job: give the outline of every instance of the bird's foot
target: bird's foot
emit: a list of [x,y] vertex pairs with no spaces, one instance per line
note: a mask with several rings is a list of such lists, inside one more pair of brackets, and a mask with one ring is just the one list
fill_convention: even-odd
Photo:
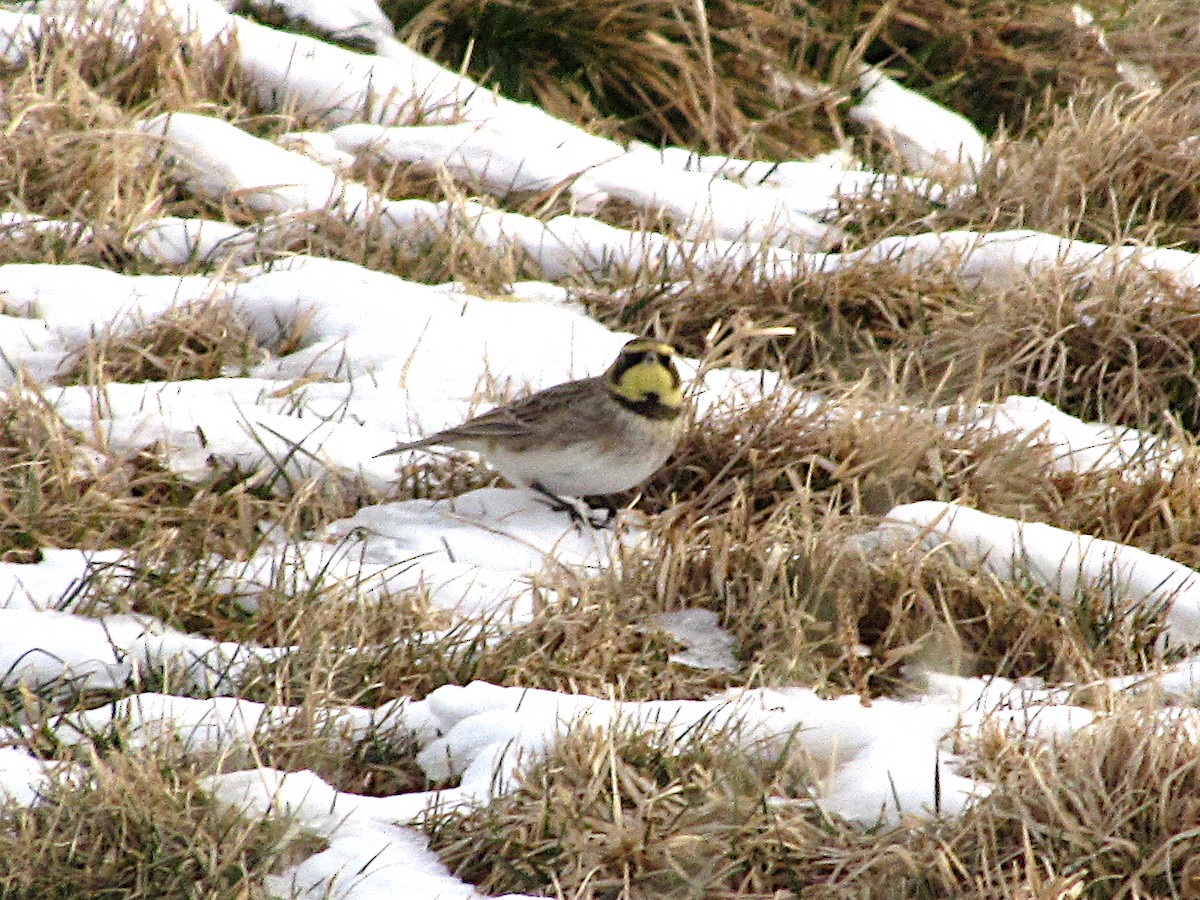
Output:
[[582,529],[585,524],[590,528],[605,528],[611,524],[615,516],[615,510],[609,502],[602,509],[594,509],[587,502],[580,498],[566,498],[551,492],[539,483],[534,483],[530,487],[545,500],[552,511],[559,512],[567,512],[576,528]]

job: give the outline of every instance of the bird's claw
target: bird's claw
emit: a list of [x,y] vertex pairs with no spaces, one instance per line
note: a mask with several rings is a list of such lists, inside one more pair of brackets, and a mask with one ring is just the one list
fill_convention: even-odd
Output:
[[536,483],[531,486],[543,499],[553,512],[567,512],[573,524],[579,530],[586,524],[589,528],[598,529],[609,527],[615,518],[615,511],[611,505],[598,509],[592,507],[581,498],[568,498],[558,495]]

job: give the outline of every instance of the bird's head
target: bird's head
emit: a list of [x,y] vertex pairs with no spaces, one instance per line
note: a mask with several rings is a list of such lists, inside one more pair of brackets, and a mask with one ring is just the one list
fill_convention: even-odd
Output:
[[617,401],[631,410],[655,418],[668,419],[678,417],[683,405],[683,393],[681,379],[674,362],[675,348],[668,343],[646,338],[637,338],[626,343],[606,374],[607,388]]

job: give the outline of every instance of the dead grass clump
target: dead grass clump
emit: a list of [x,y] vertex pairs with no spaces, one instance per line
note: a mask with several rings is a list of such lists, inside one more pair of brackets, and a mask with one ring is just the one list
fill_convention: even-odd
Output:
[[[902,0],[892,5],[863,57],[899,72],[906,85],[961,113],[989,134],[1002,124],[1018,128],[1042,111],[1064,105],[1082,91],[1122,86],[1131,93],[1157,81],[1169,88],[1193,78],[1198,62],[1194,40],[1194,9],[1180,0],[1096,3],[1077,8],[1046,0],[990,0],[971,4]],[[831,21],[866,31],[868,22],[888,5],[881,0],[864,3],[840,2],[820,4]]]
[[204,635],[220,641],[250,641],[261,629],[250,611],[240,603],[236,595],[221,588],[217,572],[194,561],[192,553],[184,552],[171,559],[160,549],[159,558],[151,560],[149,551],[139,545],[134,554],[118,563],[95,568],[72,600],[72,610],[81,614],[97,616],[115,613],[135,613],[150,616],[166,625],[188,633]]
[[[1097,28],[1081,23],[1072,8],[1050,0],[989,0],[967,4],[937,0],[903,0],[899,2],[838,0],[804,5],[831,36],[854,34],[867,41],[862,58],[869,63],[882,64],[899,73],[904,84],[959,112],[989,134],[1002,123],[1021,123],[1031,104],[1060,104],[1087,82],[1117,84],[1120,78],[1116,59],[1101,42],[1099,29],[1120,28],[1122,7],[1116,4],[1094,4],[1088,9],[1098,17]],[[843,65],[847,54],[843,51],[841,60],[835,55],[829,62]]]
[[1131,545],[1169,558],[1193,568],[1200,568],[1200,463],[1193,447],[1172,474],[1129,478],[1120,471],[1061,480],[1064,503],[1060,517],[1054,524],[1064,528]]
[[[82,12],[67,23],[45,27],[27,65],[1,75],[0,117],[5,121],[5,139],[0,146],[0,192],[7,196],[9,210],[67,220],[69,227],[54,232],[30,226],[13,226],[15,239],[0,247],[0,261],[89,263],[119,270],[134,269],[134,260],[125,243],[146,219],[168,213],[194,216],[199,210],[194,202],[181,199],[164,177],[156,143],[136,129],[136,119],[165,110],[217,112],[248,122],[250,107],[235,102],[235,93],[248,91],[236,69],[234,52],[227,46],[202,47],[194,34],[184,34],[150,5],[125,38],[108,17]],[[134,16],[117,5],[113,16]]]
[[1107,244],[1132,242],[1200,249],[1200,159],[1196,135],[1200,125],[1194,82],[1157,94],[1146,95],[1117,90],[1084,92],[1065,104],[1050,107],[1020,135],[999,145],[999,151],[983,170],[976,195],[953,205],[945,218],[948,225],[1033,228]]
[[399,26],[400,38],[455,69],[465,63],[470,73],[515,99],[534,101],[555,116],[656,144],[666,143],[712,151],[736,149],[743,154],[755,146],[774,154],[810,153],[829,146],[828,140],[805,126],[816,120],[810,108],[779,97],[772,88],[770,66],[791,71],[791,62],[783,48],[790,42],[805,42],[807,28],[793,8],[776,9],[728,3],[701,8],[685,3],[654,4],[631,0],[586,6],[561,0],[537,0],[519,5],[444,0],[433,4],[383,3],[385,10]]
[[1197,71],[1194,8],[1188,0],[1138,0],[1130,4],[1120,4],[1117,8],[1120,14],[1119,26],[1107,34],[1115,56],[1150,68],[1162,84],[1169,88],[1180,82],[1192,82]]
[[792,509],[745,533],[727,533],[719,525],[658,536],[655,555],[625,565],[612,594],[620,598],[644,592],[661,608],[698,607],[716,611],[721,626],[732,635],[741,670],[723,680],[742,686],[804,684],[836,693],[853,691],[867,697],[908,693],[906,671],[914,666],[966,676],[981,675],[1083,682],[1104,676],[1134,674],[1159,661],[1156,642],[1163,630],[1161,609],[1129,610],[1102,590],[1064,598],[1038,587],[1032,579],[1013,583],[994,576],[978,562],[957,560],[948,548],[883,555],[862,553],[850,538],[866,525],[827,517],[817,530]]
[[[737,640],[738,654],[748,667],[741,677],[779,683],[794,681],[876,690],[893,684],[901,666],[929,654],[930,632],[955,635],[946,652],[961,657],[951,668],[973,670],[974,654],[993,662],[1004,653],[984,652],[973,644],[992,637],[959,635],[959,620],[974,620],[996,589],[967,577],[951,588],[933,576],[906,594],[885,579],[850,579],[841,538],[862,515],[882,515],[897,504],[925,499],[972,501],[996,513],[1016,515],[1055,506],[1055,489],[1041,454],[1017,441],[999,438],[951,439],[925,415],[882,410],[855,401],[808,409],[794,395],[743,408],[727,419],[715,415],[688,434],[674,462],[646,486],[643,509],[664,511],[653,559],[624,567],[618,596],[654,596],[662,608],[696,607],[712,609]],[[944,616],[942,599],[911,609],[914,595],[954,594],[966,608]],[[885,623],[893,620],[910,623],[892,632]]]
[[[130,537],[130,528],[141,534],[145,511],[130,496],[131,474],[122,462],[106,459],[103,454],[86,448],[71,434],[44,397],[20,383],[0,397],[0,552],[17,555],[18,561],[36,561],[38,548],[46,546],[77,546],[97,548],[109,545],[110,540]],[[27,551],[35,554],[31,560],[22,557]]]
[[307,572],[302,565],[282,564],[261,586],[252,579],[253,591],[231,587],[239,578],[239,561],[247,560],[265,544],[262,522],[274,522],[279,534],[295,540],[336,519],[347,517],[360,503],[331,481],[310,482],[289,496],[278,496],[259,481],[231,471],[229,479],[202,486],[185,481],[140,456],[131,481],[133,499],[120,524],[127,530],[105,533],[97,546],[125,546],[131,550],[118,564],[96,571],[75,601],[83,611],[94,613],[129,612],[148,614],[170,626],[221,640],[237,640],[276,646],[287,645],[297,619],[311,616],[318,604],[329,604],[335,611],[350,588],[325,579],[323,572]]
[[167,469],[152,451],[140,453],[131,462],[127,497],[135,507],[138,520],[128,518],[120,523],[126,531],[108,535],[110,545],[134,547],[150,556],[163,551],[173,559],[199,558],[208,552],[236,558],[247,555],[260,545],[262,538],[258,523],[279,516],[289,503],[235,470],[214,470],[212,482],[202,485],[185,479]]
[[822,403],[819,394],[803,394],[789,387],[760,402],[708,413],[702,426],[690,427],[672,459],[642,490],[645,511],[669,511],[684,521],[719,515],[732,528],[731,507],[750,523],[767,517],[781,505],[801,499],[808,508],[805,518],[812,520],[836,511],[852,515],[882,515],[897,504],[930,499],[964,502],[1003,516],[1057,508],[1057,489],[1048,469],[1048,450],[1011,437],[968,432],[960,437],[950,433],[926,411],[873,403],[854,390]]
[[373,797],[389,797],[394,795],[435,789],[438,785],[432,783],[417,762],[418,747],[411,735],[401,738],[375,731],[355,742],[335,741],[308,733],[289,741],[285,731],[275,730],[258,747],[260,764],[288,771],[312,771],[338,791]]
[[[642,509],[659,512],[653,554],[625,561],[612,592],[619,597],[647,597],[659,609],[698,607],[717,612],[721,625],[735,636],[743,683],[800,681],[875,694],[893,692],[903,681],[902,668],[915,662],[947,672],[1082,680],[1137,671],[1157,658],[1153,646],[1162,629],[1158,610],[1129,611],[1101,590],[1081,597],[1057,597],[1029,583],[1002,582],[971,561],[961,562],[944,553],[861,558],[850,538],[898,504],[928,499],[964,503],[997,515],[1074,527],[1089,507],[1084,491],[1107,492],[1115,503],[1117,472],[1106,479],[1054,475],[1047,449],[1010,437],[981,434],[954,436],[919,411],[880,410],[851,396],[812,410],[780,399],[744,408],[726,422],[716,415],[686,437],[674,462],[646,486]],[[1131,485],[1124,506],[1133,511]]]
[[[1127,5],[1100,5],[1095,25],[1079,20],[1075,11],[1053,0],[997,0],[969,5],[925,0],[765,3],[758,0],[727,0],[700,8],[686,3],[653,4],[630,0],[588,6],[557,0],[533,0],[519,5],[451,0],[430,4],[391,0],[383,4],[403,39],[451,67],[465,66],[472,75],[514,99],[533,101],[554,115],[628,138],[762,158],[795,158],[833,147],[844,133],[858,67],[863,63],[887,65],[910,86],[959,111],[990,132],[1002,122],[1021,124],[1030,106],[1060,104],[1087,83],[1118,85],[1129,71],[1118,63],[1131,61],[1160,76],[1194,72],[1195,53],[1178,50],[1190,42],[1176,38],[1168,61],[1163,39],[1186,28],[1186,14],[1125,16]],[[815,100],[786,89],[786,81],[796,78],[833,85],[832,96]],[[1122,32],[1120,58],[1105,43],[1105,30]]]
[[[542,221],[547,221],[557,215],[573,213],[574,205],[566,190],[569,180],[539,191],[500,189],[484,180],[476,180],[461,172],[450,173],[440,162],[423,162],[389,161],[385,155],[368,151],[357,154],[348,172],[348,177],[380,195],[392,200],[422,199],[434,202],[472,197],[489,196],[501,203],[506,211],[538,218]],[[635,207],[631,207],[631,215],[641,212]]]
[[[418,283],[435,284],[458,281],[481,293],[501,295],[509,292],[514,281],[540,278],[541,274],[521,247],[514,245],[495,248],[474,237],[474,223],[464,220],[447,226],[432,220],[420,239],[411,239],[411,232],[405,228],[406,238],[401,241],[383,208],[373,208],[359,217],[363,221],[351,222],[331,210],[304,214],[303,222],[309,226],[301,235],[278,248],[281,253],[303,254],[345,260],[376,271],[386,272]],[[460,194],[455,194],[454,200],[466,199]]]
[[189,767],[140,754],[115,754],[105,759],[93,758],[80,784],[61,783],[50,789],[37,805],[27,809],[10,808],[0,816],[0,895],[17,900],[41,898],[224,898],[235,896],[266,899],[270,895],[262,881],[268,874],[321,848],[315,838],[300,836],[285,822],[268,819],[244,819],[217,806],[202,793]]
[[816,780],[811,766],[798,751],[770,760],[756,759],[723,734],[674,740],[619,728],[603,732],[578,728],[552,746],[546,758],[530,766],[514,789],[469,813],[447,812],[428,822],[432,847],[455,873],[488,894],[515,892],[586,898],[713,898],[717,900],[751,897],[969,897],[974,872],[963,868],[944,839],[958,824],[911,821],[894,830],[865,830],[824,814],[810,802]]
[[258,611],[239,633],[250,631],[258,642],[294,648],[284,659],[262,667],[243,684],[242,692],[257,699],[296,704],[315,694],[332,702],[370,706],[401,697],[420,699],[441,686],[483,680],[496,684],[602,695],[612,692],[621,699],[701,698],[735,683],[735,676],[669,662],[669,656],[681,647],[651,621],[663,608],[653,594],[631,595],[624,583],[596,582],[565,576],[537,600],[531,620],[519,624],[452,618],[418,595],[371,600],[340,597],[332,589],[326,594],[266,593],[258,601]]
[[652,616],[664,611],[660,597],[651,592],[633,593],[629,581],[601,579],[599,583],[580,583],[561,590],[542,599],[532,621],[509,629],[480,655],[472,677],[503,685],[514,685],[601,696],[612,695],[621,700],[666,699],[701,699],[741,681],[739,675],[697,668],[670,661],[670,656],[682,648],[671,636],[653,623]]
[[13,218],[11,223],[0,225],[0,266],[12,263],[50,263],[64,265],[73,264],[122,266],[129,259],[119,235],[110,229],[94,227],[81,221],[70,222],[65,220],[39,221],[31,213],[28,219]]
[[259,349],[253,333],[228,304],[214,301],[201,304],[175,308],[136,330],[125,332],[108,331],[90,341],[77,352],[74,362],[58,380],[62,384],[104,384],[110,382],[131,383],[245,376],[253,366],[265,359],[265,353]]
[[115,4],[105,16],[89,9],[45,26],[27,64],[0,75],[0,117],[5,123],[5,139],[0,148],[0,190],[8,199],[8,209],[81,223],[54,233],[16,225],[16,241],[4,241],[0,261],[85,262],[128,272],[143,264],[128,250],[127,241],[147,219],[166,214],[227,218],[223,210],[182,195],[164,175],[158,143],[135,128],[138,120],[164,111],[205,113],[232,119],[245,129],[267,134],[299,127],[296,118],[284,112],[260,116],[253,86],[239,71],[236,49],[224,41],[202,46],[195,32],[184,32],[152,3],[139,13]]
[[[547,758],[533,765],[516,788],[465,815],[449,812],[430,822],[431,845],[454,872],[486,894],[524,892],[577,897],[732,897],[746,863],[740,841],[754,824],[761,823],[768,786],[787,768],[787,776],[799,778],[800,763],[763,765],[746,758],[718,733],[672,740],[619,727],[606,732],[579,728],[553,746]],[[819,828],[810,824],[806,837],[812,846],[819,841]]]
[[611,196],[605,198],[594,212],[590,214],[592,218],[611,226],[629,231],[643,231],[656,232],[671,240],[678,240],[688,237],[680,232],[665,210],[657,210],[624,198]]
[[[418,743],[410,731],[395,728],[384,718],[358,735],[349,733],[336,717],[337,701],[314,684],[313,690],[299,702],[287,722],[259,729],[244,765],[269,767],[289,772],[311,771],[336,790],[366,796],[385,796],[429,790],[439,787],[427,777],[417,761]],[[222,759],[222,767],[228,771],[231,761],[241,764],[236,756]]]
[[980,563],[956,560],[950,547],[930,551],[916,548],[893,556],[862,559],[848,553],[837,560],[837,578],[831,578],[833,598],[846,651],[855,647],[857,655],[844,660],[856,683],[871,691],[894,690],[903,676],[902,667],[915,663],[927,668],[964,675],[1043,678],[1052,683],[1083,682],[1106,676],[1133,674],[1155,666],[1161,657],[1156,645],[1165,628],[1161,608],[1131,608],[1117,593],[1099,589],[1063,597],[1040,587],[1031,577],[1012,582],[996,577]]
[[[856,74],[861,63],[885,65],[909,86],[958,111],[990,133],[1003,122],[1020,127],[1030,111],[1063,103],[1089,83],[1110,87],[1133,79],[1132,70],[1169,84],[1192,75],[1197,65],[1187,4],[1093,4],[1094,23],[1055,0],[1001,0],[972,4],[921,0],[764,3],[757,0],[727,0],[697,8],[685,3],[657,4],[626,0],[586,7],[560,0],[534,0],[520,5],[450,0],[428,5],[394,0],[383,4],[405,40],[451,67],[465,66],[472,75],[516,99],[533,101],[558,116],[628,138],[762,158],[797,158],[834,146],[846,132]],[[832,84],[831,96],[815,100],[785,88],[787,79]]]
[[0,397],[0,552],[35,553],[39,547],[134,548],[148,560],[158,560],[148,568],[159,572],[162,560],[172,561],[166,569],[187,568],[211,552],[234,559],[246,557],[263,542],[260,522],[272,519],[288,534],[299,535],[336,518],[346,517],[358,499],[332,480],[290,485],[287,492],[276,491],[272,473],[247,474],[214,466],[211,480],[201,485],[167,469],[151,448],[127,460],[87,445],[65,425],[44,397],[20,383]]
[[762,897],[796,893],[808,897],[959,897],[983,900],[1072,896],[1192,896],[1197,886],[1197,754],[1188,727],[1149,722],[1144,714],[1118,715],[1052,747],[995,735],[978,764],[995,790],[960,818],[936,822],[909,821],[897,829],[876,831],[852,826],[821,814],[805,801],[813,781],[802,760],[754,763],[717,741],[702,749],[689,740],[676,744],[634,733],[572,732],[525,773],[516,789],[465,815],[448,812],[430,823],[431,844],[455,872],[487,893],[529,892],[581,897]]
[[997,789],[964,820],[946,844],[957,865],[974,877],[980,896],[1020,896],[1004,888],[1023,879],[1074,885],[1073,896],[1140,897],[1192,897],[1200,886],[1200,874],[1195,863],[1200,847],[1200,807],[1195,800],[1200,784],[1200,761],[1191,724],[1135,710],[1120,713],[1051,748],[999,740],[985,767]]
[[[899,181],[876,193],[867,192],[859,196],[846,196],[839,198],[838,216],[833,222],[843,230],[845,237],[836,249],[842,252],[853,251],[870,247],[885,238],[901,235],[920,234],[943,229],[943,211],[948,203],[940,198],[931,200],[934,195],[931,187],[939,178],[950,179],[954,177],[952,172],[925,176],[929,183]],[[957,184],[943,179],[942,184],[957,199]],[[925,272],[920,274],[928,276],[934,273]]]
[[[581,291],[580,298],[597,318],[615,328],[667,335],[684,354],[705,358],[712,365],[770,369],[795,378],[805,385],[826,386],[841,382],[898,377],[897,364],[888,354],[903,345],[906,336],[926,333],[929,319],[943,306],[960,302],[967,289],[960,277],[941,267],[903,268],[891,263],[862,262],[831,272],[802,272],[788,280],[764,280],[745,270],[720,277],[699,275],[673,284],[651,279],[620,291]],[[774,332],[774,328],[795,328],[795,333]]]
[[41,31],[35,60],[27,70],[29,78],[43,83],[56,68],[61,76],[76,77],[99,97],[124,109],[149,114],[165,111],[213,112],[217,110],[232,119],[250,119],[258,110],[257,94],[250,80],[241,71],[236,47],[227,35],[204,45],[195,29],[184,29],[165,12],[150,4],[133,10],[117,5],[99,15],[83,3],[76,14],[60,18]]
[[416,198],[437,202],[449,199],[445,190],[446,180],[435,171],[430,171],[410,162],[393,162],[369,152],[360,152],[347,172],[348,178],[363,185],[373,193],[391,200],[404,200]]
[[[94,240],[116,247],[124,234],[139,217],[158,214],[160,196],[164,191],[160,168],[153,164],[153,147],[132,129],[130,117],[112,101],[102,97],[71,67],[68,54],[47,52],[20,74],[6,83],[0,102],[0,114],[7,123],[5,140],[0,145],[0,186],[12,209],[88,224]],[[102,255],[68,261],[100,261]],[[26,261],[41,261],[45,256],[33,255]],[[19,259],[11,249],[4,259]]]
[[374,707],[397,697],[420,698],[444,684],[465,684],[472,680],[473,664],[496,631],[483,623],[465,621],[453,624],[420,593],[376,599],[357,597],[345,586],[319,584],[298,591],[281,582],[256,598],[257,609],[252,624],[257,642],[293,648],[279,661],[260,666],[245,680],[240,693],[259,701],[299,706],[309,697],[320,696],[328,703]]
[[611,595],[616,605],[631,597],[659,610],[707,609],[717,614],[718,624],[734,638],[733,652],[741,668],[733,674],[695,672],[696,687],[798,683],[841,691],[852,686],[845,664],[849,635],[840,631],[834,588],[839,572],[833,561],[837,555],[818,544],[811,524],[792,523],[784,511],[750,526],[736,516],[683,526],[658,527],[648,550],[631,552],[609,584],[597,585],[592,591]]
[[1195,348],[1200,340],[1200,321],[1192,294],[1166,276],[1144,272],[1131,265],[1114,277],[1076,278],[1061,272],[1042,275],[1010,292],[993,295],[984,294],[942,309],[930,326],[932,332],[918,352],[930,381],[943,384],[945,390],[982,395],[1031,394],[1083,419],[1164,431],[1176,423],[1193,432],[1200,424],[1200,378]]
[[857,263],[836,272],[803,274],[792,281],[756,284],[747,276],[699,280],[686,286],[646,282],[616,293],[582,292],[582,298],[596,316],[618,328],[665,334],[686,354],[706,358],[706,364],[769,369],[808,387],[841,389],[846,383],[861,382],[861,390],[893,403],[900,399],[923,405],[998,399],[1015,393],[1039,397],[1080,418],[1160,431],[1200,426],[1200,383],[1195,348],[1200,341],[1200,325],[1191,291],[1169,276],[1129,263],[1108,274],[1058,270],[1037,272],[1007,288],[973,287],[949,266],[929,266],[909,271],[890,263]]

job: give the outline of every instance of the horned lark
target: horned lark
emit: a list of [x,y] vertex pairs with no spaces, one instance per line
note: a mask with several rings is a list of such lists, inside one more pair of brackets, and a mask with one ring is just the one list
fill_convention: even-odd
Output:
[[662,466],[678,442],[682,423],[683,395],[680,376],[673,362],[675,351],[671,344],[640,338],[629,341],[604,375],[563,383],[491,410],[458,426],[392,448],[377,456],[436,446],[447,446],[481,453],[511,484],[532,489],[552,501],[556,509],[579,510],[563,497],[607,495],[626,490],[646,480]]

